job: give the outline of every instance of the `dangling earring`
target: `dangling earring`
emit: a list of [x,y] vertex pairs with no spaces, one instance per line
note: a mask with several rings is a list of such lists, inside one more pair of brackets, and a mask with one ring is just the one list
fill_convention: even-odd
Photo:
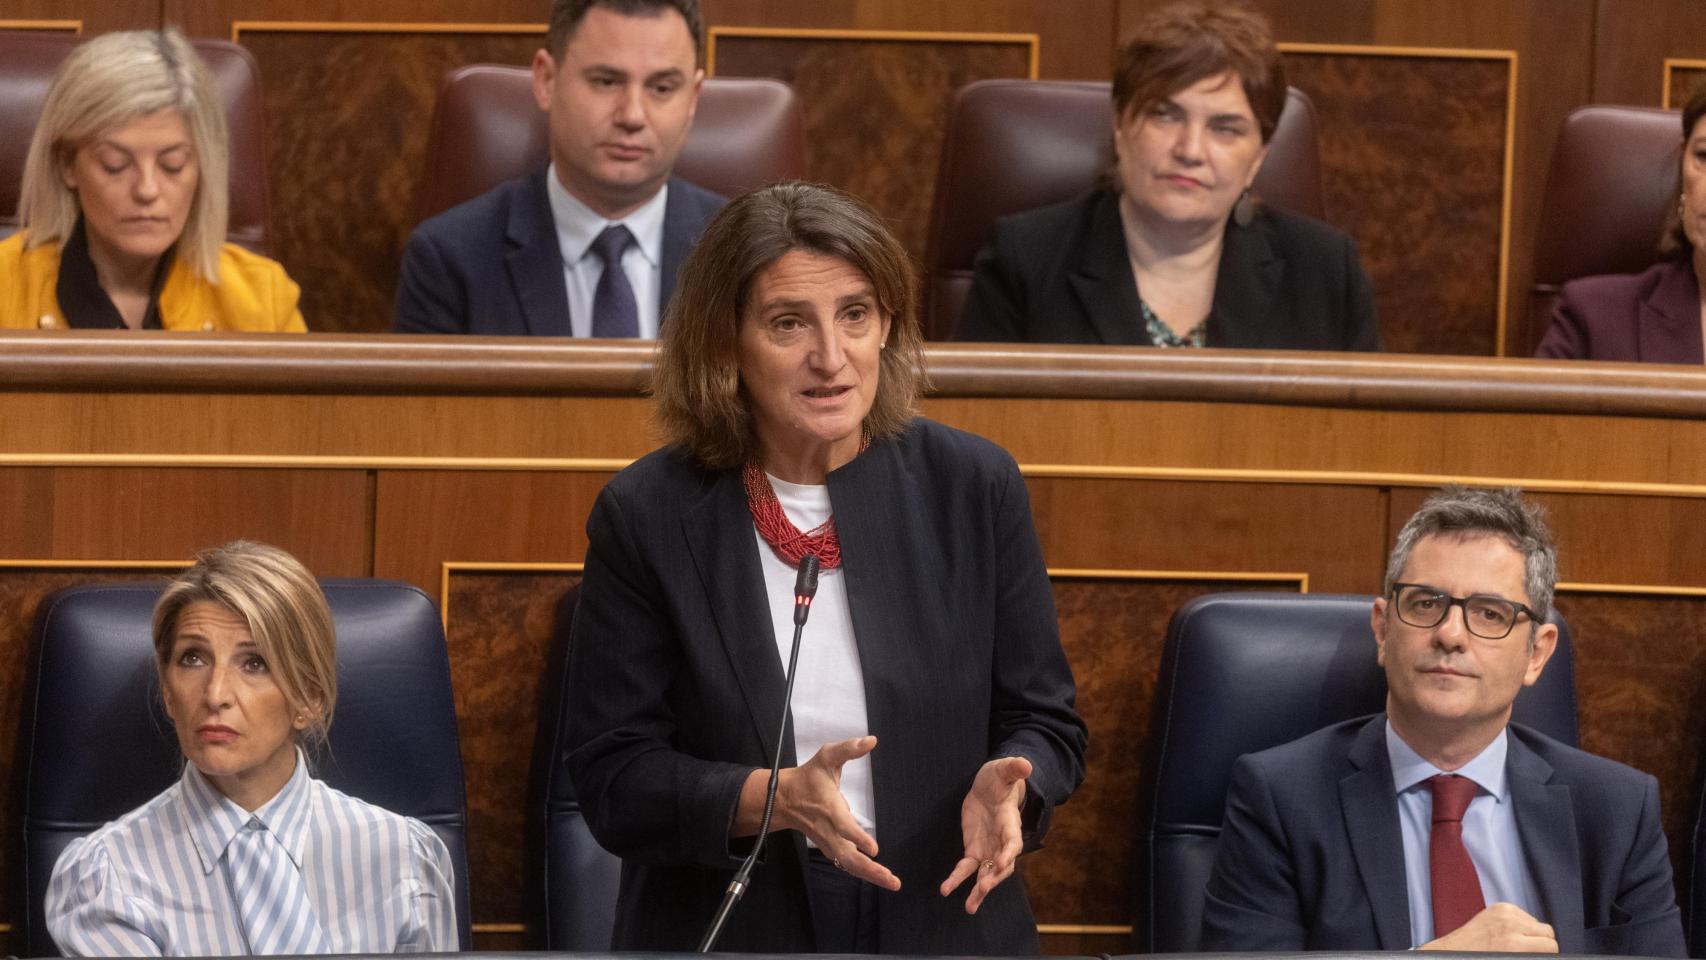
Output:
[[1248,227],[1251,223],[1255,214],[1255,201],[1251,194],[1250,188],[1246,187],[1235,204],[1233,212],[1233,221],[1241,228]]

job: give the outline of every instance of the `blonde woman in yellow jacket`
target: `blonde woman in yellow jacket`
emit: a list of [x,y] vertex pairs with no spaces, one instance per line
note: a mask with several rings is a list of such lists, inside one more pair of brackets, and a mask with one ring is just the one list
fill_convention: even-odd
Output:
[[299,289],[278,263],[225,242],[228,208],[228,144],[223,109],[205,66],[181,34],[174,30],[109,33],[79,46],[62,64],[51,85],[26,160],[19,209],[21,232],[0,243],[0,328],[104,328],[205,330],[306,331],[297,304]]

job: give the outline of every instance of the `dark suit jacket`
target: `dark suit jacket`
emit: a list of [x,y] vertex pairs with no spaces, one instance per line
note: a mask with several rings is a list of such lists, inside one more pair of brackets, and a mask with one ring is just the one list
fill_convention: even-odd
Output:
[[[1340,723],[1289,744],[1240,758],[1234,769],[1217,860],[1207,889],[1202,950],[1404,950],[1411,947],[1404,852],[1382,714]],[[1661,831],[1657,783],[1652,776],[1558,743],[1526,727],[1511,724],[1507,758],[1508,781],[1526,863],[1538,890],[1540,919],[1552,925],[1562,953],[1681,957],[1686,953],[1664,835]]]
[[1706,361],[1703,351],[1699,284],[1688,258],[1666,260],[1639,274],[1603,275],[1566,282],[1553,312],[1552,323],[1535,353],[1536,357],[1650,362],[1699,365]]
[[[1022,479],[1009,455],[988,441],[919,419],[897,438],[879,440],[829,477],[872,732],[880,739],[872,760],[881,861],[903,881],[899,893],[878,892],[881,951],[927,954],[1024,954],[1039,950],[1034,921],[1017,875],[994,890],[975,917],[963,912],[964,891],[944,899],[935,890],[964,852],[958,810],[978,768],[994,756],[1023,755],[1033,763],[1027,819],[1034,842],[1082,776],[1086,730],[1073,708],[1074,684],[1060,645],[1051,594]],[[708,471],[665,449],[622,471],[599,495],[588,524],[589,547],[570,663],[567,764],[589,825],[600,844],[624,859],[614,938],[616,949],[692,950],[708,924],[738,863],[727,835],[743,781],[754,768],[768,767],[782,713],[784,684],[753,526],[738,471]],[[784,953],[812,950],[814,943],[803,878],[805,846],[798,832],[776,833],[718,944],[721,950]],[[784,766],[796,765],[791,736],[785,740]]]
[[[513,180],[423,222],[411,235],[403,256],[391,329],[398,332],[500,335],[571,336],[563,263],[546,188],[546,170]],[[708,222],[725,202],[724,198],[678,178],[671,178],[665,206],[661,266],[660,311],[668,303],[680,265]]]
[[[997,220],[991,241],[977,256],[973,283],[955,337],[963,341],[1079,343],[1149,345],[1114,192],[1096,191],[1079,198]],[[1379,335],[1369,284],[1352,241],[1345,233],[1309,217],[1263,206],[1247,228],[1228,221],[1205,340],[1210,347],[1324,350],[1379,350]]]

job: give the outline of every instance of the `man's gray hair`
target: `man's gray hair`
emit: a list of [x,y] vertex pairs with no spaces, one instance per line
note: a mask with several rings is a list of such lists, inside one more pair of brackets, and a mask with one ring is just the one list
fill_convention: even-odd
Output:
[[1527,602],[1542,623],[1550,617],[1557,574],[1556,548],[1542,508],[1522,498],[1519,488],[1477,489],[1448,484],[1426,500],[1400,531],[1386,567],[1383,593],[1389,596],[1415,545],[1427,536],[1442,535],[1461,538],[1483,535],[1498,536],[1524,557]]

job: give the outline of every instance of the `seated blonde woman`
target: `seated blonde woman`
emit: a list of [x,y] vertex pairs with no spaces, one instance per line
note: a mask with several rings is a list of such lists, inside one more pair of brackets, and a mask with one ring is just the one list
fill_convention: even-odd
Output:
[[53,870],[46,900],[47,927],[61,951],[73,956],[206,956],[451,951],[459,947],[451,859],[444,844],[427,825],[346,795],[312,777],[301,745],[323,741],[332,716],[337,684],[334,625],[317,581],[293,557],[273,547],[240,541],[202,554],[192,568],[169,585],[154,608],[153,639],[161,696],[187,763],[178,782],[147,803],[68,846]]
[[229,145],[223,108],[207,69],[182,34],[175,30],[118,32],[97,37],[75,49],[55,74],[29,148],[20,188],[20,232],[0,242],[0,328],[91,328],[195,330],[306,331],[298,306],[299,289],[278,263],[227,242]]

